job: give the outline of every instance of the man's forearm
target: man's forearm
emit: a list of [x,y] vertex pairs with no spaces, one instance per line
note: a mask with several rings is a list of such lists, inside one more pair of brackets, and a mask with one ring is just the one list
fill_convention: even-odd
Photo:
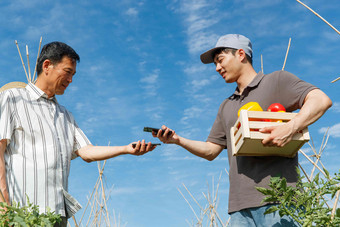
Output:
[[296,133],[297,132],[305,128],[313,123],[321,117],[326,111],[326,110],[332,106],[332,102],[325,93],[318,89],[317,89],[310,91],[306,98],[304,104],[299,112],[296,116],[296,117],[292,119],[293,129]]
[[187,139],[183,137],[178,136],[179,138],[177,143],[175,144],[179,145],[190,152],[191,153],[202,158],[204,158],[210,161],[214,160],[220,153],[223,149],[223,146],[215,144],[210,142],[196,141]]
[[81,158],[87,162],[97,161],[104,160],[125,154],[128,154],[126,146],[95,146],[89,145],[87,146],[82,148],[77,151],[77,153]]

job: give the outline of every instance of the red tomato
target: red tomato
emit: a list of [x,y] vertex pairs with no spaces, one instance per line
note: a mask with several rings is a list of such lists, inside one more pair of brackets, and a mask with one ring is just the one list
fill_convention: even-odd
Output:
[[268,108],[267,111],[276,112],[284,112],[286,111],[284,106],[279,103],[275,103],[271,104]]

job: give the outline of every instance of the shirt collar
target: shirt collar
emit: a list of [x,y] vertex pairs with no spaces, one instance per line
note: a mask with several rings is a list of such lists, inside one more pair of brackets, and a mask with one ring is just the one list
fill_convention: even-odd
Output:
[[56,96],[54,96],[50,98],[48,98],[48,95],[35,85],[33,83],[29,82],[27,86],[26,87],[26,88],[36,101],[37,100],[40,98],[44,98],[48,100],[55,101],[55,102],[57,101],[55,97]]
[[[260,71],[250,83],[244,90],[248,90],[257,86],[258,86],[259,82],[260,83],[264,76],[264,74]],[[239,93],[239,89],[237,86],[234,93],[234,95],[242,95]]]

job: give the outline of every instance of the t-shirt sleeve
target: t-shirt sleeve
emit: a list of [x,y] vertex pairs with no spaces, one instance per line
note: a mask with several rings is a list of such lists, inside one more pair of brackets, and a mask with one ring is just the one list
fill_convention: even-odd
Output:
[[5,139],[10,140],[15,127],[15,117],[14,119],[15,114],[11,107],[11,103],[9,95],[6,93],[2,92],[1,94],[0,92],[0,140]]
[[72,158],[73,159],[77,157],[76,151],[83,147],[84,147],[91,144],[91,143],[88,139],[84,132],[81,130],[76,122],[74,122],[75,126],[74,144],[72,155],[71,159]]
[[225,123],[224,123],[221,115],[221,111],[223,104],[222,104],[219,109],[217,116],[211,130],[209,135],[207,139],[207,142],[210,142],[224,146],[226,149],[227,147],[227,143],[226,132],[224,127]]
[[278,89],[279,87],[280,100],[281,98],[280,103],[289,108],[285,111],[290,112],[301,108],[304,102],[305,98],[310,91],[318,88],[311,84],[300,79],[296,76],[291,73],[284,71],[282,71],[279,76],[279,84]]

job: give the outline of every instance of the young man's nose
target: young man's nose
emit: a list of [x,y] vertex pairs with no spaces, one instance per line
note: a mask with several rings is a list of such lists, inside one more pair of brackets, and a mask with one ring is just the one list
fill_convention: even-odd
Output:
[[217,63],[216,66],[216,70],[218,73],[221,69],[221,67],[220,63]]

